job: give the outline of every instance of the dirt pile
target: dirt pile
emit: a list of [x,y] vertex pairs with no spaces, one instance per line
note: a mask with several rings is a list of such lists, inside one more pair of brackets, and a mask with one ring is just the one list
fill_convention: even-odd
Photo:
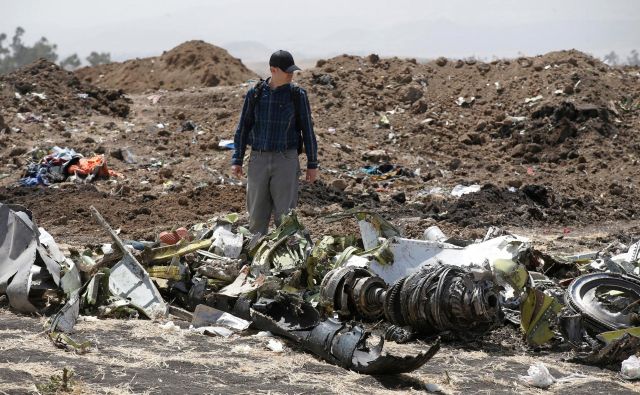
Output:
[[[482,63],[472,59],[458,60],[440,59],[424,64],[409,59],[345,56],[325,60],[295,78],[309,93],[318,142],[322,182],[300,189],[300,212],[317,235],[327,232],[327,225],[316,219],[327,213],[360,205],[406,223],[411,235],[420,235],[426,226],[435,223],[451,231],[462,229],[482,235],[488,225],[576,227],[609,221],[634,221],[640,208],[635,198],[640,167],[640,145],[635,137],[640,129],[640,75],[637,69],[614,69],[578,51],[561,51],[535,57]],[[127,120],[97,115],[56,119],[46,116],[38,122],[20,117],[3,107],[5,121],[21,131],[0,136],[0,185],[13,185],[36,147],[68,146],[84,154],[105,153],[112,169],[125,175],[126,180],[111,180],[109,184],[95,184],[100,191],[105,191],[115,223],[127,223],[126,234],[137,237],[150,231],[148,222],[128,219],[130,209],[120,197],[134,200],[151,196],[161,199],[172,197],[177,205],[212,215],[219,210],[190,205],[192,192],[209,185],[228,185],[231,151],[218,148],[221,140],[233,138],[247,84],[133,95],[132,113]],[[158,208],[156,229],[184,224],[180,217]],[[455,187],[481,185],[480,191],[458,197],[453,194]],[[237,211],[245,212],[243,189],[237,189]],[[49,207],[42,196],[29,200],[29,206]],[[7,200],[18,202],[27,198],[14,191],[5,194]],[[93,200],[85,190],[77,190],[79,199]],[[136,159],[126,162],[121,148]],[[300,156],[303,169],[306,157]]]
[[168,51],[157,57],[129,60],[122,63],[112,63],[95,67],[87,67],[77,70],[76,74],[82,79],[95,84],[101,87],[113,89],[124,89],[128,92],[138,92],[161,89],[174,90],[196,87],[212,87],[222,85],[235,85],[258,76],[251,71],[238,59],[231,56],[226,50],[202,41],[188,41]]
[[[300,84],[308,87],[319,102],[318,113],[331,118],[334,125],[357,137],[372,137],[376,145],[394,145],[402,149],[412,149],[419,154],[434,148],[457,156],[496,150],[518,162],[531,163],[578,159],[584,156],[580,149],[588,150],[591,144],[621,133],[637,119],[637,105],[632,112],[624,110],[624,103],[638,99],[638,77],[619,69],[610,68],[600,61],[578,51],[560,51],[533,58],[523,58],[485,63],[472,59],[452,61],[442,58],[426,64],[396,58],[380,60],[375,54],[368,57],[342,56],[318,63],[318,67],[303,73]],[[377,122],[383,112],[389,120],[388,124]],[[393,129],[392,133],[372,129],[378,126]]]
[[44,59],[41,59],[4,76],[0,76],[0,106],[8,113],[33,113],[36,118],[43,114],[58,114],[64,117],[75,115],[89,116],[92,112],[121,117],[129,115],[129,100],[125,98],[122,91],[101,89],[81,81],[75,75]]
[[[415,193],[433,188],[492,182],[506,193],[509,187],[519,189],[528,184],[545,185],[564,198],[602,207],[612,204],[616,207],[606,215],[629,217],[633,210],[622,197],[633,193],[633,179],[639,174],[640,144],[636,143],[640,122],[640,75],[637,71],[610,67],[589,55],[573,50],[511,60],[498,60],[486,63],[473,59],[460,60],[440,59],[424,64],[411,59],[344,56],[319,61],[316,68],[303,72],[298,80],[310,93],[321,150],[321,161],[327,166],[355,171],[364,164],[391,162],[419,171],[418,182],[373,182],[369,186],[393,194],[404,189],[408,201],[415,200]],[[557,209],[551,218],[565,220]],[[550,220],[548,216],[532,215],[542,222]],[[364,185],[359,183],[349,185],[347,192]]]

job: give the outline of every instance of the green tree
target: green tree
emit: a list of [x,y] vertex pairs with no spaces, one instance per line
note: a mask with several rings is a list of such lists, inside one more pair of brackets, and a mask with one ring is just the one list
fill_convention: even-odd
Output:
[[610,65],[614,66],[618,64],[619,60],[619,56],[617,55],[615,51],[611,51],[611,52],[603,57],[603,60]]
[[32,46],[25,45],[22,40],[25,30],[21,27],[17,27],[11,42],[8,47],[4,47],[3,41],[8,37],[4,33],[0,34],[0,74],[6,73],[33,62],[39,58],[43,58],[53,62],[57,60],[58,56],[56,52],[57,45],[50,43],[44,36]]
[[81,61],[77,54],[74,54],[67,57],[60,62],[60,66],[65,69],[68,70],[72,70],[76,69],[81,65]]
[[98,53],[94,51],[90,53],[90,54],[86,59],[90,66],[95,66],[103,64],[111,63],[110,53],[102,52],[104,53]]
[[634,66],[640,66],[640,57],[639,53],[635,48],[633,51],[632,49],[630,56],[627,57],[627,61],[629,65]]

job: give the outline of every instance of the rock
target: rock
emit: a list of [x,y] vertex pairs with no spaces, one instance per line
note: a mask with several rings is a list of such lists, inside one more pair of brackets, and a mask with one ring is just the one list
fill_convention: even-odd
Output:
[[168,179],[172,177],[173,173],[172,169],[168,167],[164,167],[160,169],[158,173],[162,178]]
[[401,204],[406,202],[406,196],[404,191],[397,193],[392,195],[391,198],[397,202]]
[[464,66],[464,62],[462,60],[458,59],[455,64],[454,67],[456,68],[460,68]]
[[9,156],[12,157],[19,156],[25,154],[27,151],[27,149],[23,147],[15,147],[9,152]]
[[180,197],[178,200],[178,204],[182,206],[188,206],[189,202],[187,198],[185,197]]
[[447,58],[443,57],[439,57],[435,62],[438,66],[442,67],[446,65],[448,61]]
[[448,167],[452,171],[457,169],[462,165],[462,161],[458,158],[454,158],[449,162]]
[[348,185],[346,181],[342,179],[335,179],[331,184],[331,186],[334,190],[342,192],[343,191],[348,187]]
[[491,67],[489,64],[485,63],[478,63],[476,66],[476,67],[481,74],[484,74],[490,71]]
[[1,114],[0,115],[0,131],[1,133],[4,129],[8,129],[8,125],[5,122]]
[[517,59],[517,63],[522,67],[525,68],[530,67],[533,63],[529,58],[523,57],[521,57]]
[[58,226],[63,226],[68,224],[69,220],[69,219],[67,216],[63,215],[63,216],[53,220],[52,224]]
[[540,144],[532,143],[528,144],[527,143],[526,150],[528,152],[533,153],[537,153],[542,152],[543,148]]
[[412,113],[416,114],[420,114],[424,113],[428,110],[428,106],[426,100],[422,99],[418,100],[412,104],[411,109]]
[[373,64],[377,64],[380,59],[378,55],[376,54],[370,54],[367,58],[370,63]]
[[523,184],[522,180],[518,179],[512,179],[507,181],[507,184],[509,187],[520,188]]
[[481,135],[479,133],[473,132],[468,132],[460,137],[460,142],[467,145],[479,145],[483,143],[483,139]]
[[405,87],[400,91],[400,100],[406,103],[414,103],[423,96],[423,90],[413,85]]
[[574,93],[574,86],[571,84],[569,84],[564,87],[563,92],[565,94],[570,95]]
[[399,83],[402,84],[406,84],[410,83],[413,79],[413,77],[411,74],[407,74],[405,75],[400,75],[395,77],[394,80]]
[[317,75],[319,74],[314,74],[313,77],[313,82],[316,84],[327,86],[335,86],[335,82],[334,79],[331,74],[323,74]]
[[619,196],[623,195],[624,191],[623,187],[619,184],[615,182],[609,185],[609,190],[610,194],[614,195]]
[[189,120],[184,122],[183,122],[181,126],[181,132],[188,131],[192,131],[196,129],[197,127],[197,126],[194,121]]
[[526,151],[526,145],[521,143],[514,146],[511,152],[511,156],[515,158],[516,157],[520,157],[524,155]]
[[479,131],[483,131],[486,128],[487,124],[486,120],[479,120],[476,125],[476,131],[481,132]]
[[374,162],[390,161],[390,156],[387,151],[383,150],[373,150],[365,152],[361,155],[363,160],[368,160]]

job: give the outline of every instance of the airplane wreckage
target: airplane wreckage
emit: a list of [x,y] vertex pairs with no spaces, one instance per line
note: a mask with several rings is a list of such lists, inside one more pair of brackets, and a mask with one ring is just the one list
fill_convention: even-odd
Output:
[[[41,313],[49,316],[46,332],[55,345],[81,353],[91,350],[91,343],[73,340],[74,325],[80,314],[100,317],[166,319],[171,315],[190,322],[201,333],[224,336],[252,328],[282,336],[330,363],[364,374],[393,374],[413,371],[428,362],[438,351],[441,341],[478,339],[500,325],[518,325],[526,342],[534,347],[547,343],[569,344],[576,352],[575,361],[601,365],[618,364],[640,349],[640,243],[631,244],[626,253],[614,255],[606,251],[557,258],[536,250],[528,239],[491,227],[483,240],[460,240],[446,237],[436,226],[425,230],[423,239],[406,239],[397,228],[376,213],[354,210],[327,216],[327,222],[353,217],[358,223],[361,235],[325,235],[315,244],[293,211],[283,217],[281,225],[267,235],[253,235],[237,224],[237,215],[215,218],[154,242],[122,240],[93,206],[92,215],[112,241],[97,248],[72,250],[65,257],[49,233],[37,226],[30,212],[22,206],[0,204],[0,294],[5,294],[13,311],[24,313]],[[385,341],[405,343],[420,339],[431,346],[410,355],[396,355],[385,350]]]

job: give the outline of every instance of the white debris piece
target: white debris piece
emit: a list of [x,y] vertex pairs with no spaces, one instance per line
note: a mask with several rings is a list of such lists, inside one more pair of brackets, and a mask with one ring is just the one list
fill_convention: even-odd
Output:
[[206,326],[195,328],[192,324],[189,328],[190,332],[198,333],[209,336],[221,336],[226,338],[231,336],[235,332],[227,328],[220,326]]
[[556,380],[550,373],[544,364],[540,362],[538,362],[533,365],[529,367],[527,376],[520,376],[520,379],[524,381],[528,384],[535,387],[540,388],[547,388],[553,384]]
[[150,101],[151,101],[152,104],[156,105],[162,96],[160,95],[154,94],[156,95],[151,95],[146,98]]
[[473,184],[473,185],[466,186],[462,185],[456,185],[451,192],[451,195],[454,196],[459,197],[466,194],[473,193],[477,192],[481,190],[481,185],[477,184]]
[[212,326],[210,324],[217,324],[214,326],[223,326],[236,331],[241,331],[245,330],[250,326],[250,322],[235,316],[229,313],[224,312],[203,304],[199,304],[196,308],[193,314],[193,318],[191,323],[195,328]]
[[46,100],[46,95],[43,93],[41,93],[31,92],[30,95],[35,97],[41,100]]
[[250,353],[252,349],[251,348],[249,345],[237,345],[233,347],[232,346],[231,352],[234,353],[242,353],[240,354]]
[[285,352],[284,351],[284,347],[283,343],[279,341],[274,339],[270,339],[266,346],[269,349],[274,352],[279,353]]
[[530,103],[534,103],[543,99],[543,96],[541,95],[540,95],[533,97],[529,98],[525,98],[524,102],[525,104]]
[[485,267],[485,262],[493,262],[499,259],[509,259],[514,260],[521,251],[530,247],[529,239],[514,235],[505,235],[467,246],[461,247],[442,242],[394,237],[388,239],[388,246],[394,258],[393,264],[382,264],[370,257],[353,255],[343,264],[349,266],[366,267],[380,277],[388,284],[392,284],[400,278],[405,277],[418,270],[424,265],[438,262],[455,266],[476,267]]
[[85,322],[97,322],[100,320],[95,316],[84,316],[82,315],[78,317],[78,321]]
[[243,235],[239,233],[237,234],[232,232],[224,226],[218,226],[213,233],[214,240],[213,245],[216,249],[217,253],[226,257],[235,259],[239,257],[242,251]]
[[632,354],[629,358],[622,362],[621,369],[621,376],[626,379],[634,380],[636,379],[640,379],[640,358]]
[[433,393],[442,393],[444,392],[442,388],[437,384],[433,383],[426,383],[425,386],[426,391]]
[[169,321],[167,322],[159,325],[161,329],[171,332],[178,332],[182,329],[180,327],[176,325],[173,321]]
[[274,335],[269,331],[260,331],[253,336],[256,337],[274,337]]

